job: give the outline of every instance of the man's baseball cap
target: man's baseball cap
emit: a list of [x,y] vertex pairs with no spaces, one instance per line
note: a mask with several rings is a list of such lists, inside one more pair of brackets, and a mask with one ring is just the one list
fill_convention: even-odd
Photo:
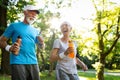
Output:
[[24,5],[23,11],[29,10],[34,11],[38,12],[37,13],[37,14],[41,13],[39,11],[39,7],[38,6],[30,5],[26,5],[25,7]]

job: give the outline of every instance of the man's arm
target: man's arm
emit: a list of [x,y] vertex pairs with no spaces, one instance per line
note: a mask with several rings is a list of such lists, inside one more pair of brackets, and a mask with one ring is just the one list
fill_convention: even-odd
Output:
[[0,48],[5,48],[7,45],[7,41],[8,39],[2,35],[1,37],[0,35]]
[[38,42],[39,40],[38,44],[40,48],[44,49],[45,48],[45,44],[43,38],[41,36],[37,36]]
[[6,51],[11,52],[16,55],[18,54],[14,52],[19,51],[20,47],[18,43],[15,42],[13,45],[8,45],[7,42],[8,38],[6,38],[6,37],[2,35],[0,38],[0,48],[4,48]]

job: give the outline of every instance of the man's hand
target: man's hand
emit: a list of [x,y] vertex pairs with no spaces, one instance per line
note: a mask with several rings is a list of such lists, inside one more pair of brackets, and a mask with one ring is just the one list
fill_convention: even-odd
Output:
[[10,48],[9,51],[13,53],[14,55],[18,55],[20,49],[20,45],[19,44],[15,42]]
[[45,43],[42,43],[41,46],[42,49],[45,49]]

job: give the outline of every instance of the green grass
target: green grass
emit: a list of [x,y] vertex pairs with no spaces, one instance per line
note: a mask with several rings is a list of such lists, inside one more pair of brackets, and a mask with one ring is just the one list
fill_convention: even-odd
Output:
[[48,71],[43,71],[45,72],[41,72],[40,75],[41,80],[55,80],[55,73],[53,71],[51,74],[51,76],[50,76]]
[[106,72],[113,72],[120,73],[120,70],[116,69],[111,70],[105,69],[103,70]]
[[[79,74],[81,80],[96,80],[96,78],[94,77],[96,77],[95,73],[79,72],[78,74]],[[48,71],[44,71],[46,72],[41,72],[40,75],[41,80],[55,80],[55,74],[56,73],[52,72],[51,77],[48,73]],[[120,76],[106,75],[104,75],[105,78],[103,79],[108,80],[120,80]],[[10,77],[11,76],[5,75],[0,75],[0,80],[11,80]],[[111,72],[111,71],[110,70],[110,72]]]
[[[81,79],[82,80],[96,80],[96,76],[95,73],[90,73],[84,72],[80,72],[78,73]],[[107,75],[105,73],[104,78],[106,80],[120,80],[120,76]]]
[[0,75],[0,80],[11,80],[11,76],[9,75]]

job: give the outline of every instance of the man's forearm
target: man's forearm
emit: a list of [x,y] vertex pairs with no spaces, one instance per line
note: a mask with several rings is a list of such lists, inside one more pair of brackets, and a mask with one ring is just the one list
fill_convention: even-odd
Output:
[[0,48],[5,48],[7,45],[7,41],[6,43],[7,39],[5,37],[1,36],[0,39]]

